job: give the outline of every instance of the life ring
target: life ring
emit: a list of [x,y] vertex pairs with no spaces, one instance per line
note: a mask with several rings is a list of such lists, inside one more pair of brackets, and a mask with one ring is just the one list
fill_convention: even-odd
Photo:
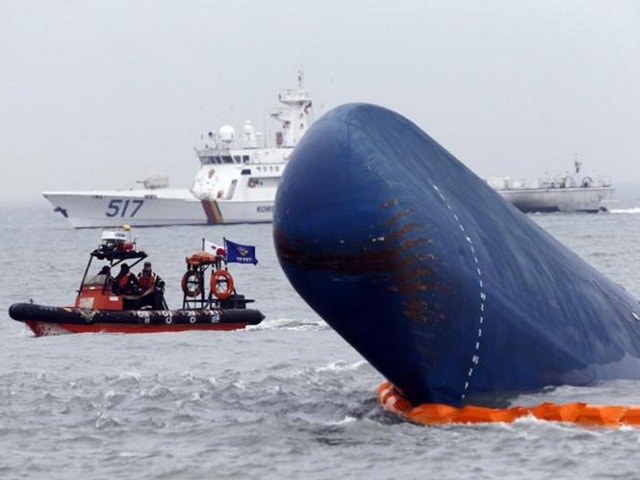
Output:
[[[219,299],[223,300],[229,298],[233,292],[234,288],[234,283],[233,278],[227,270],[219,269],[212,273],[210,284],[211,292]],[[225,290],[219,290],[217,286],[221,283],[227,284]]]
[[184,293],[187,297],[196,297],[201,294],[203,286],[202,276],[199,271],[191,270],[185,273],[182,278],[181,285],[182,289]]
[[582,181],[582,187],[586,188],[590,186],[593,181],[591,177],[584,177]]
[[250,188],[254,188],[258,183],[256,179],[252,178],[248,180],[248,185]]

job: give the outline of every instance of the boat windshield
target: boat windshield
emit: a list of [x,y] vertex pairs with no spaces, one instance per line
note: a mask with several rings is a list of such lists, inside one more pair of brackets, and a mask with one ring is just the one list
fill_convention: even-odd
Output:
[[102,286],[106,284],[107,282],[112,280],[111,276],[106,274],[100,273],[97,274],[87,279],[84,283],[85,286]]

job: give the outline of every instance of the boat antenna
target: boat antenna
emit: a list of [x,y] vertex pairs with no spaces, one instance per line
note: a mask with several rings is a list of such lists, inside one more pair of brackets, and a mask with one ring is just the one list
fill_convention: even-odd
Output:
[[303,88],[303,81],[304,73],[302,69],[303,68],[299,68],[298,73],[298,86],[299,90],[302,90]]

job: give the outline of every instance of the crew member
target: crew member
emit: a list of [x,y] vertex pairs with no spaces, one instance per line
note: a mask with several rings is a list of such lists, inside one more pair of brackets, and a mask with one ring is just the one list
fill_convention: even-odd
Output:
[[136,277],[131,271],[127,263],[123,263],[120,270],[119,274],[115,277],[114,285],[116,292],[121,295],[135,295],[139,294],[139,288],[138,281]]
[[104,265],[98,273],[91,278],[86,281],[85,284],[90,285],[98,285],[106,287],[110,287],[113,281],[111,274],[109,265]]
[[163,295],[165,282],[153,271],[151,262],[148,261],[144,263],[143,270],[138,275],[137,281],[140,288],[142,296],[140,300],[141,307],[148,306],[152,307],[154,309],[160,309],[165,308]]

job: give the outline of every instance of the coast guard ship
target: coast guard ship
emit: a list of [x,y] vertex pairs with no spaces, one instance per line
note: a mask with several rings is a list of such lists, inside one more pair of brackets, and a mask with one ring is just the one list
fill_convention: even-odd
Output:
[[75,228],[102,227],[115,227],[125,224],[135,226],[197,225],[243,223],[264,223],[272,221],[273,204],[278,183],[294,147],[313,122],[313,108],[311,96],[303,87],[300,72],[297,89],[284,89],[278,96],[280,106],[271,113],[272,118],[280,122],[281,130],[277,132],[274,147],[261,146],[261,136],[249,121],[244,125],[239,139],[233,126],[225,125],[217,133],[209,132],[200,148],[195,150],[201,165],[190,189],[168,189],[168,178],[159,176],[151,177],[142,182],[144,188],[115,190],[63,191],[47,191],[42,194]]

